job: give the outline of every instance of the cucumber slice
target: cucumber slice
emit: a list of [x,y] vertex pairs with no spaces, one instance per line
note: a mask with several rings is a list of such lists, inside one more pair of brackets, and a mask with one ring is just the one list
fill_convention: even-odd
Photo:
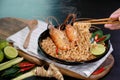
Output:
[[101,44],[93,44],[90,49],[90,51],[92,54],[97,56],[100,55],[104,54],[104,53],[106,49],[107,48],[103,45]]

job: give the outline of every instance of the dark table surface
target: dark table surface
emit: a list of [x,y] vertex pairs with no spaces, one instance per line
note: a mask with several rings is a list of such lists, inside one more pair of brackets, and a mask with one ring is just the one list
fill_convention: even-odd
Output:
[[[50,6],[52,7],[50,8],[49,9],[50,12],[46,15],[44,16],[54,16],[58,19],[59,19],[61,23],[63,22],[65,18],[68,14],[69,13],[76,13],[77,15],[77,17],[82,18],[102,18],[109,17],[111,13],[120,7],[120,0],[45,0],[49,5]],[[103,25],[100,25],[102,29],[105,33],[110,33],[111,35],[111,39],[110,39],[113,46],[114,50],[112,53],[112,55],[113,55],[115,59],[115,63],[113,67],[109,73],[102,79],[100,80],[119,80],[120,78],[119,73],[120,75],[120,37],[119,33],[120,35],[120,30],[116,30],[112,31],[104,28]],[[32,77],[28,79],[25,80],[44,80],[48,79],[49,80],[48,78],[40,78]],[[65,80],[77,80],[77,79],[66,76],[64,76],[65,78]],[[42,4],[40,5],[43,6],[44,6],[44,10],[48,11],[48,7],[45,8],[46,5]],[[38,15],[43,15],[42,11],[41,14]],[[49,79],[52,80],[54,79]]]

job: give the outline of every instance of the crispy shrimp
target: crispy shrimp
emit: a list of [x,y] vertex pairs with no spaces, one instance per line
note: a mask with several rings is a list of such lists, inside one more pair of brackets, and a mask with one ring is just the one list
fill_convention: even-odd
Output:
[[67,26],[66,24],[65,31],[67,36],[70,42],[74,42],[78,40],[77,32],[73,26],[69,24]]
[[55,44],[57,48],[64,50],[68,50],[69,48],[69,42],[68,42],[64,33],[64,32],[56,28],[55,28],[51,25],[53,27],[50,27],[50,31],[49,32],[50,36]]

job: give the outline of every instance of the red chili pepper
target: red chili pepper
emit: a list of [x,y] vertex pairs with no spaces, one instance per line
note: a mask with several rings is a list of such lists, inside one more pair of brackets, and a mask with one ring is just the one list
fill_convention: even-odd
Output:
[[94,40],[96,41],[98,39],[99,35],[97,34],[96,33]]
[[35,66],[35,64],[28,62],[22,62],[17,65],[17,66],[21,68],[26,67]]
[[102,67],[100,68],[91,74],[95,75],[99,74],[105,70],[105,69],[106,68]]
[[103,41],[106,37],[107,36],[102,36],[104,37],[99,38],[96,40],[94,41],[98,42]]
[[29,70],[33,68],[35,66],[33,65],[29,67],[26,67],[22,68],[21,67],[20,72],[24,72]]
[[56,48],[56,53],[58,56],[58,48]]

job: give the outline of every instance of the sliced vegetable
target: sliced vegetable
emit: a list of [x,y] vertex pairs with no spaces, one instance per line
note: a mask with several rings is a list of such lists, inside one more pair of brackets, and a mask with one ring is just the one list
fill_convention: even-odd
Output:
[[106,37],[107,36],[102,36],[102,37],[95,40],[97,42],[101,42],[105,41]]
[[29,70],[33,68],[35,65],[31,65],[33,66],[25,67],[20,69],[20,72],[24,72]]
[[105,52],[106,48],[104,45],[100,44],[93,44],[90,49],[90,51],[92,54],[98,56],[96,55],[101,55]]
[[94,37],[95,39],[96,33],[98,35],[98,39],[99,38],[103,36],[103,31],[101,30],[99,30],[95,32],[92,34],[93,39]]
[[1,71],[10,67],[22,61],[23,59],[23,57],[18,57],[13,59],[0,64],[0,71]]
[[100,38],[94,40],[97,42],[103,42],[109,39],[111,35],[109,34],[105,34],[107,35],[104,35]]
[[102,73],[105,69],[106,68],[102,67],[100,68],[91,74],[96,75]]
[[99,31],[94,32],[91,37],[92,40],[93,38],[95,42],[96,40],[97,44],[99,42],[103,42],[109,39],[110,38],[110,34],[108,34],[104,35],[102,30],[97,30]]
[[17,57],[18,56],[18,52],[17,49],[11,46],[8,46],[4,48],[4,52],[7,59],[12,59]]
[[99,36],[100,35],[96,34],[94,39],[95,41],[98,40]]

